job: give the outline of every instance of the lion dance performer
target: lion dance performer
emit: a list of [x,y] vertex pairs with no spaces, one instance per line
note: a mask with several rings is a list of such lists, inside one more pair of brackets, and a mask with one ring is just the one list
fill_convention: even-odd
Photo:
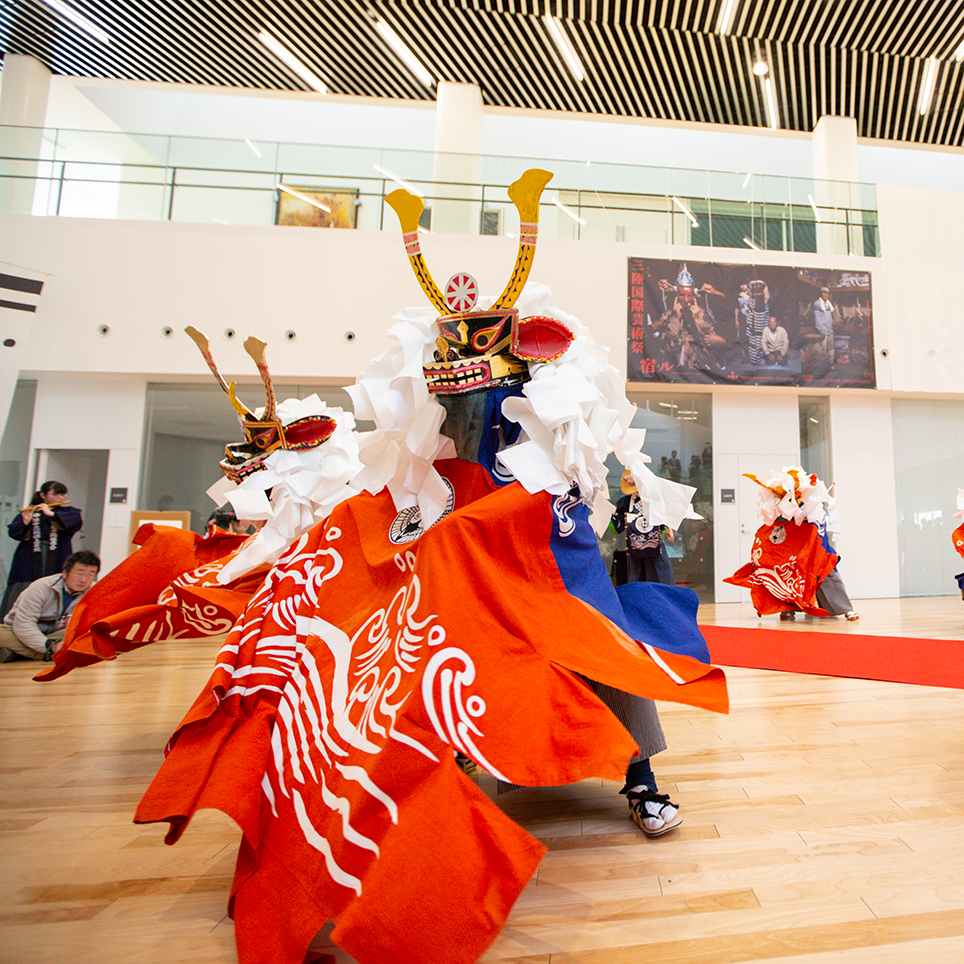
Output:
[[[953,545],[956,551],[962,556],[964,556],[964,524],[954,529],[951,535]],[[952,517],[958,519],[964,518],[964,489],[958,489],[957,502],[957,512]],[[954,576],[963,597],[964,599],[964,572]]]
[[724,582],[750,589],[752,602],[759,616],[780,612],[781,619],[793,619],[797,610],[819,618],[843,614],[851,621],[860,618],[853,609],[842,580],[836,570],[840,557],[829,543],[828,532],[837,532],[835,501],[822,481],[799,466],[772,472],[762,479],[748,472],[743,475],[759,485],[758,514],[763,523],[755,535],[750,561]]
[[195,342],[236,413],[246,441],[228,444],[220,465],[225,478],[215,487],[219,502],[233,501],[244,519],[253,519],[260,528],[250,537],[215,529],[203,538],[190,530],[151,524],[140,527],[133,540],[139,548],[88,591],[75,610],[62,645],[54,656],[54,665],[34,677],[40,682],[55,679],[78,667],[106,660],[149,644],[177,638],[202,638],[227,634],[282,552],[299,536],[328,515],[337,503],[357,493],[351,479],[361,470],[353,414],[323,404],[316,395],[276,403],[265,355],[265,343],[252,336],[243,345],[257,366],[264,386],[266,406],[253,412],[237,399],[235,383],[226,384],[212,358],[207,338],[192,326],[185,330]]
[[632,471],[653,519],[677,525],[688,508],[688,492],[660,486],[645,465],[618,374],[577,320],[558,311],[545,288],[525,285],[535,244],[538,197],[550,175],[535,170],[509,187],[523,224],[517,266],[503,294],[480,308],[476,283],[460,273],[439,290],[424,264],[417,238],[418,199],[397,191],[388,200],[399,214],[410,259],[435,309],[403,311],[391,331],[395,345],[371,363],[352,390],[357,415],[378,426],[361,450],[363,493],[348,500],[295,542],[274,567],[228,638],[209,682],[170,741],[168,756],[137,810],[137,822],[168,821],[173,844],[198,808],[217,807],[232,816],[243,833],[231,898],[240,964],[300,964],[314,935],[329,917],[336,923],[331,939],[362,964],[471,964],[495,938],[546,848],[506,817],[457,766],[456,751],[507,783],[556,786],[596,775],[621,780],[638,743],[607,707],[599,687],[726,711],[723,674],[689,652],[705,650],[686,591],[652,583],[655,596],[621,598],[608,580],[588,518],[606,525],[613,509],[605,496],[605,454],[614,449]]

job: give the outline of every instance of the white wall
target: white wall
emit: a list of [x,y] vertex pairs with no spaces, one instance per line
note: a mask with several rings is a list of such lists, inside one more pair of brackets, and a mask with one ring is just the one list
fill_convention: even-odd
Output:
[[964,148],[935,148],[922,145],[916,146],[864,141],[858,143],[858,156],[861,181],[872,184],[912,187],[927,187],[942,190],[961,190],[964,185]]
[[482,153],[520,157],[543,157],[686,169],[763,173],[786,176],[812,177],[810,134],[803,133],[653,121],[648,119],[541,113],[493,108],[485,112]]
[[[100,551],[104,573],[127,557],[129,546],[130,512],[137,504],[140,458],[144,427],[146,379],[133,377],[85,377],[66,374],[42,373],[38,376],[30,450],[35,453],[47,449],[107,450],[109,454],[103,509],[103,523]],[[112,487],[128,488],[128,502],[124,504],[109,504],[109,494]],[[37,481],[31,478],[28,487]]]
[[[882,187],[877,191],[883,256],[873,278],[877,356],[881,374],[889,376],[890,384],[878,380],[880,387],[892,387],[895,391],[960,393],[964,388],[964,301],[956,285],[964,259],[964,175],[958,192],[892,187]],[[889,359],[880,359],[881,348],[889,350]]]
[[[246,335],[254,333],[268,342],[271,370],[279,377],[351,380],[370,357],[386,348],[384,333],[399,308],[427,303],[413,275],[398,233],[148,222],[142,223],[0,215],[0,256],[52,274],[44,291],[44,316],[34,325],[29,352],[31,370],[204,375],[207,369],[180,330],[192,323],[211,337],[215,355],[226,374],[249,376],[253,366],[240,345]],[[627,258],[643,256],[753,264],[755,252],[635,243],[572,241],[542,238],[531,278],[550,285],[559,304],[591,327],[597,340],[613,347],[612,362],[625,373]],[[428,265],[439,285],[457,271],[472,272],[484,293],[499,293],[510,276],[518,243],[506,237],[429,236],[421,241]],[[767,263],[873,271],[875,279],[902,268],[895,260],[827,257],[769,252]],[[927,391],[927,385],[902,376],[900,384],[907,390]],[[875,297],[875,310],[889,318],[886,301]],[[240,335],[229,343],[221,335],[229,326]],[[172,338],[161,337],[165,325],[176,330]],[[349,329],[359,336],[349,344],[343,336]],[[107,338],[97,333],[103,323],[111,329]],[[283,338],[287,329],[298,333],[292,342]]]
[[841,529],[834,541],[841,558],[840,573],[852,598],[885,598],[899,595],[899,569],[896,521],[895,474],[891,398],[879,395],[839,393],[831,397],[830,412],[833,447],[833,493],[837,500]]
[[55,78],[47,121],[47,127],[117,129],[143,134],[158,134],[197,137],[278,141],[296,144],[323,144],[432,151],[435,129],[435,103],[428,101],[397,101],[278,91],[253,91],[188,85],[96,80],[66,77]]

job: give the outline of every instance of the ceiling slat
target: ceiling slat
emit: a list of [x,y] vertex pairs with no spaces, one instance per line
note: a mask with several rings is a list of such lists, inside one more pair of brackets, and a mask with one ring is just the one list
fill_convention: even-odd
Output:
[[[335,94],[434,101],[436,91],[417,80],[375,30],[373,15],[382,16],[402,35],[436,79],[478,83],[487,105],[765,127],[762,85],[748,70],[756,48],[767,51],[782,127],[809,132],[824,112],[855,116],[860,136],[962,147],[962,67],[952,57],[964,38],[964,0],[737,0],[730,34],[722,37],[715,31],[723,0],[553,0],[548,6],[561,20],[585,68],[585,81],[575,81],[545,29],[546,0],[340,0],[326,3],[281,0],[70,0],[73,6],[111,34],[112,43],[102,44],[39,2],[0,0],[0,44],[9,52],[32,55],[60,75],[302,92],[310,89],[255,39],[259,29],[268,29],[308,64]],[[930,113],[922,119],[915,113],[926,58],[937,56],[942,63]]]

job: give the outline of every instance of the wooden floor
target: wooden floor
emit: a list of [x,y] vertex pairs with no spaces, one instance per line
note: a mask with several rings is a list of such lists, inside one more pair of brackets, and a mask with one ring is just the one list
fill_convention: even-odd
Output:
[[[682,806],[686,824],[662,839],[647,840],[630,824],[615,785],[592,780],[568,788],[519,791],[499,798],[500,805],[551,849],[484,961],[506,964],[725,964],[729,962],[832,964],[957,964],[964,959],[964,691],[738,669],[728,671],[733,711],[725,717],[663,703],[659,709],[671,748],[653,760],[661,784]],[[134,827],[131,813],[158,764],[167,737],[206,679],[218,643],[160,644],[43,685],[30,681],[35,667],[22,663],[0,665],[0,782],[0,961],[4,964],[198,964],[235,961],[232,927],[224,912],[239,835],[220,813],[202,813],[175,848],[162,845],[162,827]],[[858,601],[861,623],[828,620],[781,624],[790,632],[835,630],[939,638],[964,634],[964,603],[950,598]],[[750,607],[720,605],[701,610],[701,619],[732,625],[760,625]]]
[[740,626],[783,629],[798,632],[824,632],[940,639],[945,638],[964,639],[964,603],[957,594],[951,596],[892,599],[852,600],[861,619],[850,623],[841,616],[830,618],[817,618],[798,613],[793,621],[781,621],[777,615],[758,617],[750,602],[700,605],[698,616],[699,622],[724,626]]

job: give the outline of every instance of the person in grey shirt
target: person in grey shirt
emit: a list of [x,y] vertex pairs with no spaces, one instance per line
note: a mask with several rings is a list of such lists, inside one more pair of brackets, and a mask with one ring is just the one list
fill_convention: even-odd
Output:
[[0,663],[17,659],[50,660],[61,644],[72,612],[82,596],[94,583],[100,568],[100,559],[94,552],[84,550],[71,554],[65,561],[63,571],[34,581],[21,593],[0,627]]
[[779,325],[777,318],[771,316],[768,323],[768,327],[761,334],[761,348],[767,365],[785,365],[789,351],[789,339],[786,329]]

